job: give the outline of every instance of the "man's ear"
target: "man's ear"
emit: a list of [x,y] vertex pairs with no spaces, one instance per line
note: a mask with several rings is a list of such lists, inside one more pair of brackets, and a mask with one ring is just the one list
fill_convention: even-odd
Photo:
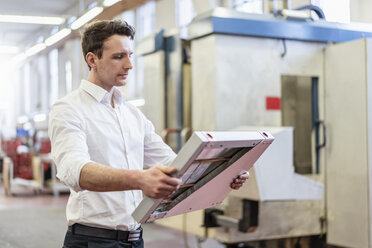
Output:
[[92,69],[96,69],[96,60],[97,58],[95,54],[91,52],[88,52],[86,55],[86,59],[87,63]]

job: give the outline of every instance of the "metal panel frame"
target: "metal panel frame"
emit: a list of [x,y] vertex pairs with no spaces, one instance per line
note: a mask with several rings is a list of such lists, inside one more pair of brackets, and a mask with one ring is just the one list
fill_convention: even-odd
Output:
[[[367,39],[366,42],[366,66],[367,74],[366,72],[367,82],[367,107],[368,111],[367,115],[369,126],[372,121],[372,69],[371,65],[372,53],[372,39]],[[368,148],[367,146],[368,152],[368,172],[369,178],[368,182],[369,184],[368,188],[369,192],[369,200],[371,203],[372,197],[372,161],[370,157],[372,153],[372,130],[368,130]],[[372,204],[370,204],[369,207],[369,242],[371,245],[372,241]]]
[[367,80],[367,65],[366,40],[359,40],[348,43],[331,45],[327,48],[325,56],[325,75],[326,85],[325,92],[327,101],[326,106],[325,118],[328,129],[327,136],[328,144],[326,150],[327,165],[326,170],[326,199],[327,221],[327,243],[334,245],[350,247],[372,247],[370,240],[370,231],[371,227],[370,216],[371,199],[369,198],[370,180],[369,173],[370,169],[368,136],[369,130],[368,116],[371,111],[368,107],[367,91],[368,87]]
[[[159,212],[155,211],[164,199],[154,199],[145,197],[133,214],[134,219],[140,223],[150,222],[162,218],[215,206],[221,203],[231,190],[229,186],[233,178],[243,170],[249,170],[253,164],[272,142],[275,137],[265,132],[236,132],[232,131],[228,132],[195,132],[181,150],[171,166],[178,168],[178,172],[175,177],[184,179],[183,177],[197,160],[201,159],[213,159],[233,148],[252,148],[247,152],[235,161],[225,161],[232,164],[205,184],[198,188],[184,199],[172,208],[166,211]],[[183,181],[180,186],[187,182]]]

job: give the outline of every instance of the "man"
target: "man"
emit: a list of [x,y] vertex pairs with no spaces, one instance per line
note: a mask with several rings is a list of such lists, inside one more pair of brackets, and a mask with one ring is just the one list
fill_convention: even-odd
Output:
[[[142,194],[154,198],[165,198],[174,192],[181,180],[168,176],[176,172],[175,168],[163,166],[171,164],[176,155],[155,132],[152,124],[137,108],[125,102],[121,93],[116,87],[125,85],[129,72],[132,68],[131,57],[133,53],[130,40],[134,38],[134,29],[124,21],[116,21],[98,21],[88,25],[82,36],[82,47],[84,56],[90,71],[87,80],[82,80],[80,87],[55,103],[50,113],[49,134],[52,144],[52,154],[57,166],[57,177],[71,188],[71,192],[66,211],[68,227],[64,243],[64,248],[77,247],[143,247],[141,228],[131,215],[142,199]],[[230,186],[235,189],[239,189],[248,177],[247,173],[237,177]],[[143,171],[144,165],[150,168]]]

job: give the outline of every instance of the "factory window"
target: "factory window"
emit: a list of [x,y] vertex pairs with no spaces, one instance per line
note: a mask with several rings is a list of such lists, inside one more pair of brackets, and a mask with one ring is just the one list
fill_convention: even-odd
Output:
[[[133,67],[129,74],[128,81],[127,85],[123,88],[123,91],[125,95],[128,99],[132,99],[137,97],[136,93],[137,89],[136,78],[136,74],[137,66],[135,66],[136,57],[134,52],[131,61],[133,65],[134,65]],[[121,15],[121,19],[125,21],[129,24],[133,26],[135,26],[135,11],[126,11]],[[135,52],[135,47],[135,42],[131,42],[132,47]],[[137,40],[137,36],[135,39]]]
[[26,63],[23,69],[24,70],[23,73],[24,76],[23,81],[23,103],[23,113],[29,113],[31,109],[30,106],[30,86],[31,82],[30,77],[30,67],[31,67],[30,63]]
[[323,11],[325,15],[327,21],[334,22],[349,23],[350,21],[350,0],[312,0],[311,3],[321,8]]
[[129,24],[133,26],[135,26],[135,11],[126,11],[122,13],[121,18],[121,19],[125,21]]
[[[137,9],[136,14],[136,41],[140,41],[141,39],[154,32],[155,32],[155,1],[150,1],[152,2],[148,2]],[[135,57],[136,68],[136,72],[133,73],[136,75],[136,89],[130,89],[130,91],[134,90],[136,97],[143,97],[143,87],[144,81],[143,76],[144,74],[143,61],[141,57]]]
[[0,132],[3,136],[5,132],[2,132],[7,124],[11,121],[12,116],[14,116],[14,112],[20,108],[16,106],[15,102],[19,103],[19,98],[14,99],[14,93],[17,92],[13,87],[17,87],[18,85],[14,85],[10,83],[13,78],[15,82],[19,82],[20,76],[19,78],[19,73],[14,73],[8,62],[6,58],[5,58],[0,61]]
[[233,8],[239,11],[241,11],[251,13],[255,13],[262,14],[263,12],[263,1],[261,0],[234,0],[233,3]]
[[144,97],[143,96],[144,78],[144,67],[143,58],[144,57],[140,56],[136,58],[137,76],[136,92],[136,96]]
[[72,68],[71,61],[67,60],[69,61],[66,61],[65,65],[66,79],[66,93],[67,93],[71,92],[72,88]]
[[129,74],[127,81],[128,82],[126,86],[125,88],[124,86],[124,90],[126,90],[126,96],[130,99],[136,98],[137,96],[137,87],[138,87],[136,83],[136,71],[137,69],[135,65],[136,58],[134,54],[133,53],[131,60],[132,65],[134,65],[130,73]]
[[151,1],[144,4],[140,7],[137,9],[136,18],[137,16],[136,27],[136,38],[137,40],[141,40],[141,39],[155,31],[155,1]]
[[5,60],[0,62],[0,111],[9,107],[10,98],[9,97],[10,84],[8,83],[9,81],[9,69]]
[[195,16],[196,15],[192,1],[193,0],[177,0],[176,3],[176,12],[177,24],[179,27],[183,27],[189,24]]
[[57,49],[53,49],[48,55],[50,68],[50,91],[49,106],[52,106],[55,101],[57,100],[58,96],[58,86],[59,82],[58,77],[58,51]]

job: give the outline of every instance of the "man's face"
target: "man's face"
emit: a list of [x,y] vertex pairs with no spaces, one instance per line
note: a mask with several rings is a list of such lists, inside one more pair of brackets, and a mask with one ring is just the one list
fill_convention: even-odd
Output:
[[108,91],[114,86],[124,86],[126,83],[129,71],[132,69],[131,56],[133,53],[130,40],[127,36],[117,35],[113,35],[103,42],[103,50],[101,58],[96,57],[95,61],[96,63],[96,68],[91,68],[96,71],[96,83]]

